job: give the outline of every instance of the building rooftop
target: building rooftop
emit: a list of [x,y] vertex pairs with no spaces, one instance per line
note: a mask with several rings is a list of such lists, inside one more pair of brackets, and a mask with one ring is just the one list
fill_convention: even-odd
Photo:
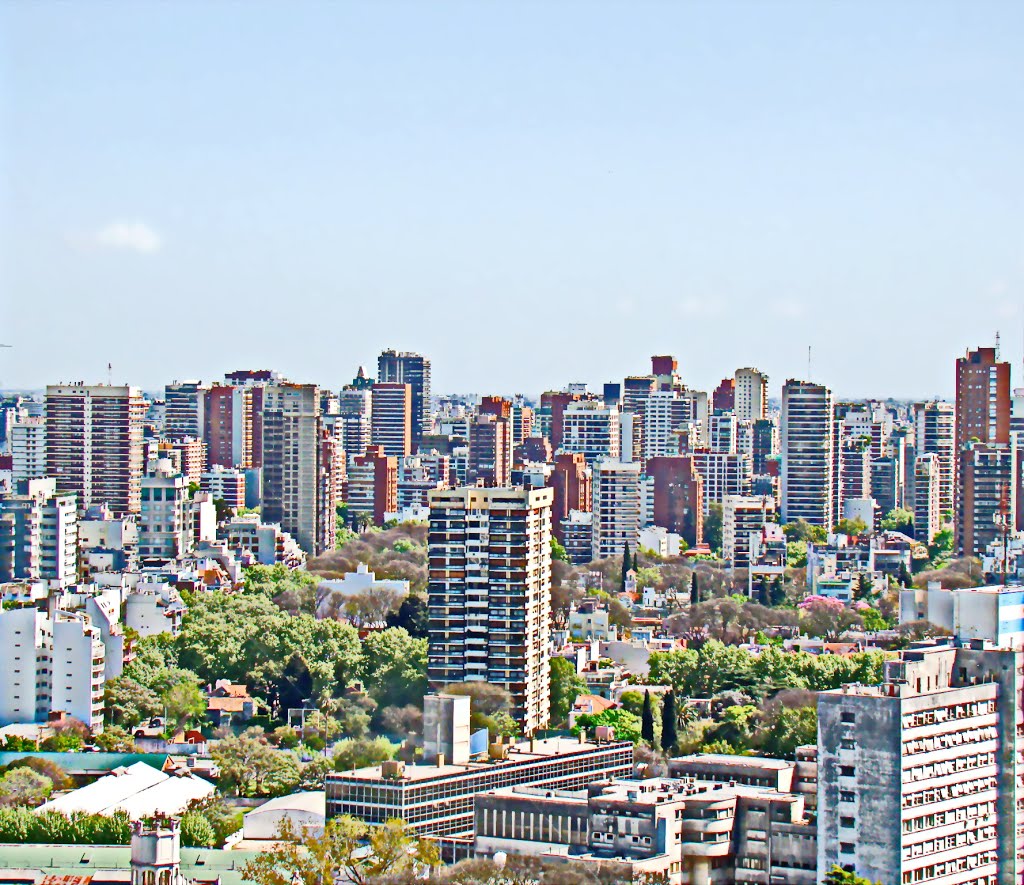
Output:
[[[515,744],[509,747],[507,758],[499,760],[474,761],[464,764],[448,764],[441,766],[430,764],[411,764],[405,766],[403,775],[398,781],[421,781],[454,776],[459,774],[488,771],[497,767],[597,750],[602,748],[632,746],[631,742],[619,741],[604,742],[580,741],[575,738],[553,737],[532,741]],[[333,780],[382,780],[382,765],[375,765],[356,770],[328,775]],[[394,783],[396,778],[387,780]]]

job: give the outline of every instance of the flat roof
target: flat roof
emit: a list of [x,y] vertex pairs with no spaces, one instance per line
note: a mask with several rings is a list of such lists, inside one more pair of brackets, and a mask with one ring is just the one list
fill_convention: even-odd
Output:
[[[463,764],[448,764],[441,766],[426,763],[406,764],[402,778],[387,780],[392,783],[413,782],[468,773],[485,772],[500,767],[532,761],[550,759],[603,749],[627,746],[632,748],[631,742],[625,741],[594,742],[590,741],[581,742],[576,738],[554,737],[534,741],[532,751],[529,741],[511,745],[507,759],[488,761],[473,761]],[[329,781],[346,780],[369,780],[382,779],[382,765],[374,765],[353,771],[329,773]]]

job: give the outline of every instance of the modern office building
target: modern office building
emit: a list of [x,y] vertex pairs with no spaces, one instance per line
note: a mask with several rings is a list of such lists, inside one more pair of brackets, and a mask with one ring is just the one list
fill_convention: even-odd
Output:
[[78,536],[76,495],[69,493],[57,493],[55,478],[42,478],[17,481],[13,493],[0,494],[0,582],[47,582],[51,588],[66,588],[77,583]]
[[373,445],[383,447],[387,455],[402,458],[412,453],[413,449],[412,427],[414,414],[413,407],[412,386],[406,383],[387,383],[377,382],[371,389],[371,437]]
[[508,689],[514,700],[513,716],[525,734],[548,723],[550,700],[550,671],[548,655],[551,601],[551,508],[554,493],[549,489],[464,488],[430,492],[429,567],[428,601],[429,611],[428,679],[435,689],[450,683],[482,681]]
[[46,475],[56,478],[58,492],[75,494],[80,510],[105,503],[117,515],[139,512],[143,459],[143,426],[146,410],[146,402],[137,388],[125,386],[89,385],[77,384],[47,386],[45,402],[46,446]]
[[854,685],[821,693],[818,700],[818,868],[821,876],[835,863],[873,881],[903,885],[938,881],[952,885],[1001,885],[1019,882],[1024,874],[1024,835],[1019,824],[1024,808],[1020,699],[1024,677],[1024,652],[988,646],[984,641],[941,640],[913,645],[899,660],[885,662],[884,682],[876,686]]
[[281,382],[266,387],[263,414],[263,481],[261,515],[264,521],[279,524],[283,530],[292,536],[307,553],[318,554],[326,548],[329,537],[333,536],[334,514],[330,514],[331,525],[326,524],[325,491],[325,475],[336,467],[332,460],[324,459],[324,434],[320,409],[319,389],[316,385]]
[[766,418],[768,397],[767,391],[768,375],[755,368],[741,368],[735,372],[735,404],[734,411],[737,419],[741,421],[758,421]]
[[621,557],[626,544],[632,550],[636,549],[638,535],[642,525],[641,491],[640,486],[640,463],[624,463],[608,459],[601,459],[592,466],[592,558],[596,560],[612,557]]
[[485,749],[483,754],[472,755],[469,762],[451,763],[444,757],[417,765],[394,761],[350,772],[330,772],[326,778],[327,816],[349,815],[375,824],[395,818],[403,820],[419,835],[472,836],[474,827],[474,800],[489,791],[517,785],[532,785],[545,791],[582,790],[594,782],[631,774],[633,746],[630,742],[608,740],[594,741],[558,737],[512,744],[499,740]]
[[[431,365],[430,360],[416,353],[402,352],[388,350],[381,353],[378,359],[377,382],[386,384],[403,383],[410,386],[410,405],[409,409],[411,442],[406,451],[401,452],[388,450],[389,455],[408,455],[417,448],[423,435],[431,432],[432,423],[431,400]],[[373,443],[388,445],[375,437]]]
[[780,429],[781,461],[781,517],[783,524],[803,519],[812,525],[830,528],[834,513],[833,490],[834,455],[833,405],[831,390],[813,382],[788,379],[783,387]]
[[367,447],[372,444],[372,428],[371,424],[372,406],[372,395],[369,388],[346,387],[338,393],[339,412],[335,419],[335,435],[339,438],[348,460],[365,452]]

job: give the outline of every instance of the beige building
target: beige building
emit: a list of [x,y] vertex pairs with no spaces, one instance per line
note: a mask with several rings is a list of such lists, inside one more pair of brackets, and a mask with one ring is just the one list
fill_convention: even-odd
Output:
[[430,492],[429,571],[428,599],[430,623],[429,630],[428,678],[434,688],[450,683],[478,681],[504,686],[514,698],[513,715],[525,734],[548,723],[550,699],[550,671],[549,660],[551,569],[551,524],[552,489],[462,488]]

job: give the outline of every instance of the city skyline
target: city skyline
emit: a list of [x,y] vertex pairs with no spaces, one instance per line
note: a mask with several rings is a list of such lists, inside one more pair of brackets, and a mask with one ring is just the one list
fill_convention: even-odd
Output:
[[[994,3],[889,7],[883,19],[861,8],[802,3],[739,6],[700,4],[417,5],[321,4],[228,6],[201,4],[8,4],[0,12],[4,45],[0,286],[4,293],[0,386],[37,388],[55,379],[103,379],[111,362],[116,378],[152,390],[174,377],[216,377],[238,365],[272,365],[292,378],[338,386],[385,347],[403,347],[432,357],[435,390],[539,391],[580,379],[596,385],[640,370],[650,353],[677,352],[687,383],[708,390],[735,365],[759,365],[774,381],[805,377],[807,345],[814,346],[814,378],[842,396],[951,397],[950,358],[1002,331],[1004,358],[1020,366],[1024,266],[1020,257],[1021,64],[1017,44],[1024,8]],[[501,334],[464,334],[462,325],[476,317],[500,319]],[[45,327],[46,378],[25,351]],[[238,324],[235,341],[218,333]],[[575,355],[567,378],[566,347]]]

